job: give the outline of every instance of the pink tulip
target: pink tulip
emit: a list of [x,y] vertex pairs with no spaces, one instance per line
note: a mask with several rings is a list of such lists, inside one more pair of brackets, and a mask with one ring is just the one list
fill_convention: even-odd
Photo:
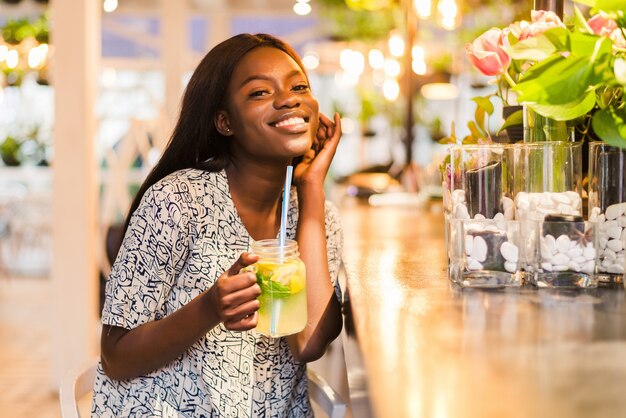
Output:
[[550,29],[557,27],[565,27],[561,20],[554,12],[541,10],[537,11],[533,10],[531,13],[532,22],[522,30],[519,39],[521,41],[525,39],[537,36]]
[[595,34],[601,36],[609,36],[617,27],[617,23],[613,20],[606,17],[600,13],[595,15],[587,21],[588,24]]
[[481,35],[473,42],[465,45],[465,50],[472,65],[485,75],[489,76],[493,76],[504,73],[510,64],[510,58],[503,48],[503,31],[497,28],[492,28]]

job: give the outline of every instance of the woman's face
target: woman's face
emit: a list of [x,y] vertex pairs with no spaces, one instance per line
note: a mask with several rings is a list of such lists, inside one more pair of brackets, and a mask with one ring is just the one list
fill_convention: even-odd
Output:
[[232,135],[234,143],[232,148],[235,158],[242,157],[244,153],[250,158],[258,158],[278,160],[283,162],[305,153],[311,146],[318,124],[318,102],[311,92],[306,76],[296,62],[287,54],[279,49],[268,47],[259,47],[246,54],[237,65],[229,84],[227,94],[227,108],[219,114],[217,124],[223,134]]

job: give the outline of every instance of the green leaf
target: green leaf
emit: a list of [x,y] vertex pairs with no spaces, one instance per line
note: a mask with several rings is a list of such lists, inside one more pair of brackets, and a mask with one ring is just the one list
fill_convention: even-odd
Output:
[[520,60],[541,61],[547,58],[555,52],[557,51],[556,47],[547,37],[542,34],[542,35],[526,39],[508,47],[503,48],[512,59]]
[[479,106],[479,107],[483,109],[490,115],[494,112],[494,108],[493,104],[488,97],[478,96],[471,99]]
[[544,32],[539,36],[542,36],[549,40],[556,49],[558,51],[568,51],[570,48],[570,37],[571,33],[565,28],[559,27],[555,27]]
[[512,126],[520,125],[523,124],[523,110],[519,110],[512,113],[512,114],[507,117],[504,123],[498,132],[499,133],[503,131],[503,130]]
[[591,80],[587,80],[589,71],[587,61],[584,57],[560,57],[554,60],[541,62],[529,69],[528,75],[513,89],[519,93],[518,103],[556,104],[565,104],[579,99],[585,92],[590,84],[595,84]]
[[581,100],[559,105],[550,105],[528,104],[533,110],[541,115],[560,121],[568,121],[587,114],[594,106],[596,101],[595,98],[595,92],[591,91],[584,96]]
[[577,6],[574,6],[574,26],[576,30],[582,32],[592,34],[593,30],[588,26],[587,20],[583,14]]
[[626,148],[626,112],[622,109],[618,110],[613,108],[608,108],[597,111],[592,118],[592,126],[596,135],[605,142],[610,145]]
[[571,50],[572,55],[589,57],[594,59],[594,61],[600,59],[600,58],[609,56],[612,52],[612,41],[606,37],[578,32],[570,34]]
[[475,122],[471,121],[467,123],[467,125],[473,137],[477,139],[482,138],[486,138],[486,137],[485,133],[481,132],[480,128],[477,126]]
[[595,3],[595,8],[606,12],[611,11],[619,11],[623,12],[626,8],[626,0],[597,0]]

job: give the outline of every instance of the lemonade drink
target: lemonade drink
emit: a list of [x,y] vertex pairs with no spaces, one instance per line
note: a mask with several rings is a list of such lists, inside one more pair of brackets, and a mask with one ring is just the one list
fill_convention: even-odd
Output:
[[257,278],[261,291],[259,298],[260,306],[256,331],[262,334],[277,337],[293,334],[302,330],[306,324],[307,319],[306,276],[304,263],[298,258],[297,242],[288,239],[284,248],[281,253],[277,240],[263,240],[253,243],[253,253],[260,255],[260,260],[252,266]]

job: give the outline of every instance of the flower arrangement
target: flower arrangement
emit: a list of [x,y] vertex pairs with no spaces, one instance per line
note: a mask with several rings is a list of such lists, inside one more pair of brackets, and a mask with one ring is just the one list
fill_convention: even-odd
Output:
[[[491,138],[485,126],[485,120],[493,111],[492,96],[498,97],[504,105],[517,102],[534,111],[538,116],[564,124],[575,125],[584,138],[600,139],[611,145],[626,147],[626,102],[624,96],[626,79],[626,0],[573,0],[590,7],[591,19],[586,19],[581,11],[576,7],[574,17],[565,24],[551,11],[532,11],[531,22],[522,21],[514,23],[503,29],[493,28],[480,35],[475,41],[466,45],[467,56],[474,67],[487,76],[493,76],[498,87],[495,94],[472,99],[477,103],[475,119],[468,124],[471,134],[463,142],[489,142]],[[511,125],[521,123],[522,115],[519,111],[507,119],[501,129]]]

